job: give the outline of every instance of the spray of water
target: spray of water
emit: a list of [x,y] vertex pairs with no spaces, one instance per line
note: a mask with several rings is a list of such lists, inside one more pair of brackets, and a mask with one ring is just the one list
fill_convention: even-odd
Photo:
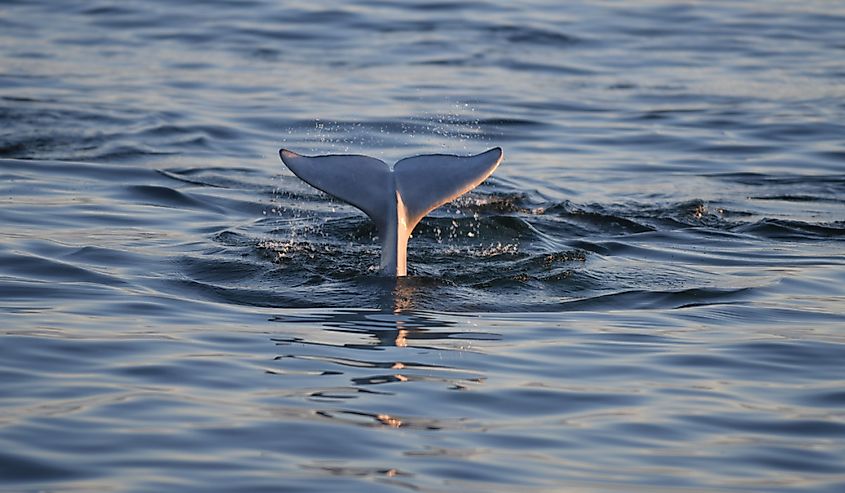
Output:
[[[301,149],[307,154],[353,153],[369,155],[391,163],[407,155],[403,149],[415,149],[420,152],[470,154],[489,144],[473,105],[462,102],[447,102],[437,111],[370,122],[335,121],[316,116],[310,126],[299,129],[288,129],[281,145]],[[278,178],[281,182],[276,188],[269,208],[265,213],[267,220],[279,226],[272,231],[273,237],[262,239],[258,247],[273,252],[277,261],[284,262],[295,256],[313,256],[327,254],[332,240],[348,249],[357,242],[370,240],[373,244],[377,242],[374,229],[362,239],[359,233],[353,239],[346,230],[346,237],[336,238],[337,231],[327,231],[327,222],[353,211],[347,206],[331,201],[319,207],[303,207],[297,203],[297,192],[302,189],[293,176],[285,174]],[[411,238],[449,245],[461,240],[462,246],[449,246],[443,253],[460,257],[471,256],[487,256],[519,251],[518,243],[482,238],[480,210],[489,200],[476,191],[447,206],[437,214],[453,218],[447,227],[420,228]],[[466,245],[467,239],[474,244]]]

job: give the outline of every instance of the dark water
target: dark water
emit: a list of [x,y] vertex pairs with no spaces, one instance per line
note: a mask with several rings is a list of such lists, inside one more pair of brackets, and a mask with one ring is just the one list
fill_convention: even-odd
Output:
[[[4,491],[706,491],[839,492],[845,489],[845,8],[839,2],[354,2],[6,1],[0,5],[0,487]],[[481,188],[423,220],[410,243],[410,277],[396,281],[377,277],[378,242],[365,215],[307,187],[283,168],[276,153],[281,145],[304,153],[355,152],[393,161],[419,152],[475,153],[499,144],[506,161]]]

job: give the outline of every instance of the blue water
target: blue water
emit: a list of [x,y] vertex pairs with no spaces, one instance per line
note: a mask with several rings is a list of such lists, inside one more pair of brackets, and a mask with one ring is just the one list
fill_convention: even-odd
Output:
[[[573,492],[842,492],[845,484],[845,4],[824,1],[470,2],[68,1],[6,0],[0,11],[0,490],[20,492],[274,491]],[[377,231],[363,214],[305,185],[283,167],[276,153],[281,146],[303,153],[362,153],[391,162],[418,153],[474,154],[499,145],[506,161],[477,191],[435,211],[418,226],[409,247],[409,278],[379,278]]]

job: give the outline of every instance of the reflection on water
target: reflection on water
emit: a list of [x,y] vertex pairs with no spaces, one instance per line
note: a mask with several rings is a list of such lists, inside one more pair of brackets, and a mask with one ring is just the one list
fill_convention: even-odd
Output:
[[[416,287],[416,281],[412,278],[404,278],[400,277],[395,279],[395,285],[391,294],[392,307],[394,312],[398,313],[411,310],[415,308],[414,300],[414,296],[417,290]],[[397,345],[400,345],[399,340],[397,337]]]
[[[366,338],[368,343],[345,344],[344,347],[352,347],[356,349],[376,349],[385,346],[424,348],[429,347],[439,349],[438,341],[448,340],[450,344],[456,341],[497,340],[500,336],[495,333],[454,331],[456,323],[421,312],[387,312],[371,310],[331,310],[319,314],[293,315],[275,315],[269,320],[287,325],[316,327],[323,331],[354,335]],[[275,340],[279,343],[322,344],[301,340]],[[397,287],[407,284],[399,279],[395,281]],[[403,296],[407,296],[410,291],[403,291]]]

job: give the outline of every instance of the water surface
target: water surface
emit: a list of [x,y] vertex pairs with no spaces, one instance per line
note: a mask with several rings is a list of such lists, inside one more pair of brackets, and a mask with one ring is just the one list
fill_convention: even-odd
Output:
[[[0,10],[0,485],[10,491],[683,491],[836,492],[845,488],[845,259],[845,10],[832,2],[522,2],[167,2],[8,1]],[[304,153],[363,153],[392,162],[414,153],[476,153],[497,145],[505,148],[505,162],[483,186],[423,219],[409,244],[409,278],[394,280],[379,277],[377,231],[363,214],[303,184],[281,165],[276,151],[282,146]]]

